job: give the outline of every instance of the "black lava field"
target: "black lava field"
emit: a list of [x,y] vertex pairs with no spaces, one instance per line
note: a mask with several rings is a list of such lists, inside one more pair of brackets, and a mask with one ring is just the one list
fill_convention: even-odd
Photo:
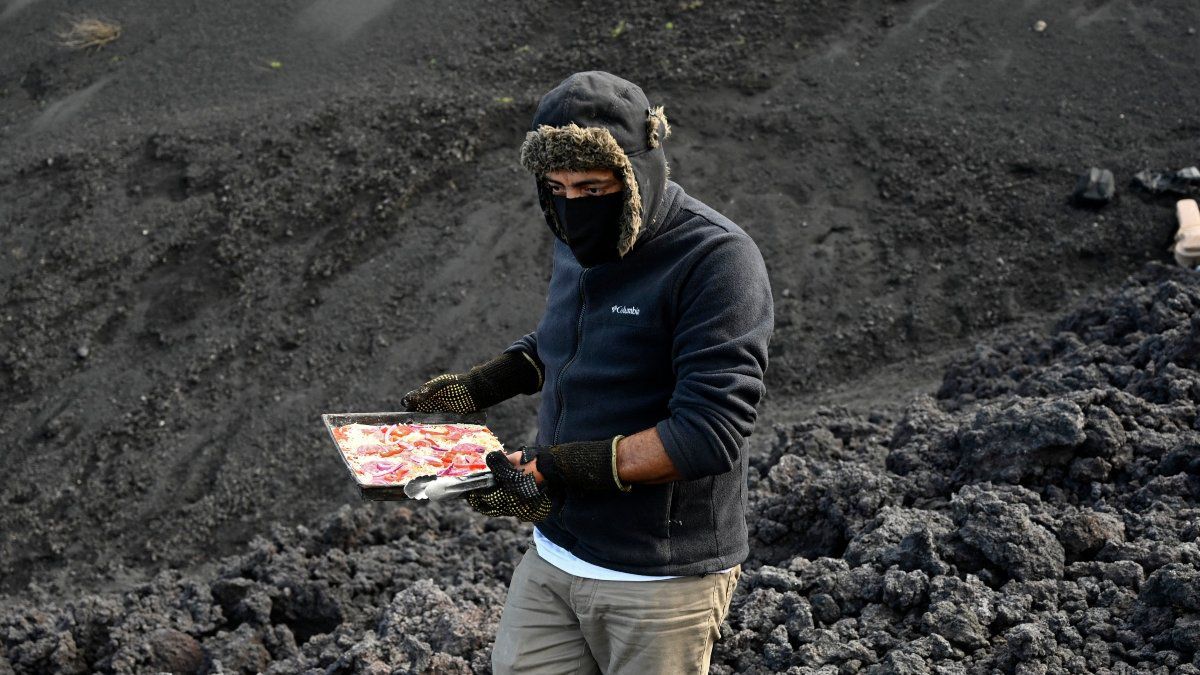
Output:
[[[1014,3],[929,0],[623,0],[576,3],[383,0],[283,0],[273,3],[0,1],[0,675],[112,673],[485,673],[509,578],[531,540],[529,525],[478,516],[463,503],[361,502],[318,418],[324,412],[395,410],[409,388],[490,358],[536,325],[545,303],[551,239],[516,155],[539,96],[571,72],[600,68],[640,83],[674,130],[664,146],[674,181],[745,228],[762,250],[774,292],[776,326],[757,427],[749,440],[751,553],[713,655],[713,674],[1200,673],[1200,274],[1170,264],[1174,200],[1200,191],[1185,181],[1158,193],[1134,179],[1199,165],[1200,7],[1194,0],[1072,0]],[[488,424],[509,447],[533,438],[537,396],[510,400],[489,411]],[[93,11],[122,29],[110,43],[78,50],[61,44],[65,25]],[[1071,202],[1077,178],[1094,167],[1112,172],[1108,204]]]

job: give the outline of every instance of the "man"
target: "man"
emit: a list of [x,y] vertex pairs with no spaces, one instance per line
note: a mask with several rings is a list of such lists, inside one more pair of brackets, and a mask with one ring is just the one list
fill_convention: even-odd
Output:
[[541,392],[536,445],[487,457],[498,486],[468,494],[469,504],[488,516],[508,515],[536,523],[534,541],[514,573],[492,656],[496,673],[662,673],[707,672],[712,648],[748,551],[745,517],[747,456],[743,449],[756,417],[773,325],[772,297],[761,253],[745,231],[668,180],[662,142],[670,132],[662,107],[652,107],[640,87],[608,73],[595,71],[573,74],[543,97],[521,151],[521,164],[535,176],[541,208],[556,239],[546,310],[535,331],[516,341],[500,356],[463,374],[441,375],[404,397],[412,410],[471,412],[518,394]]

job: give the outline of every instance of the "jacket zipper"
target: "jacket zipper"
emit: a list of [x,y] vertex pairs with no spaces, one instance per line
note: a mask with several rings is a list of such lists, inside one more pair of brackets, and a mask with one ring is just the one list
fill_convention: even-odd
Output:
[[560,410],[553,437],[552,444],[558,444],[562,422],[565,416],[565,402],[562,395],[561,383],[568,367],[573,363],[581,350],[583,321],[587,306],[584,291],[584,278],[590,270],[585,268],[581,273],[579,280],[579,297],[581,306],[578,319],[575,350],[571,357],[560,371],[556,383],[556,399]]

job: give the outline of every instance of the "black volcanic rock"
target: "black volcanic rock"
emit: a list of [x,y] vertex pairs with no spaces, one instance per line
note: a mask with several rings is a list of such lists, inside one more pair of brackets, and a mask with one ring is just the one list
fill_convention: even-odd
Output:
[[1072,196],[1075,203],[1082,206],[1097,207],[1108,204],[1115,195],[1115,178],[1110,170],[1093,167],[1078,177]]
[[[1195,673],[1200,664],[1200,477],[1194,470],[1200,436],[1190,345],[1197,328],[1189,309],[1200,305],[1200,278],[1154,264],[1109,295],[1087,299],[1049,335],[1024,334],[974,352],[948,368],[940,398],[919,397],[890,425],[827,408],[793,428],[778,428],[774,446],[763,450],[750,490],[751,553],[714,653],[713,672],[1142,672]],[[507,520],[482,520],[457,503],[346,506],[313,528],[277,528],[205,575],[164,574],[126,593],[85,595],[71,601],[13,605],[0,613],[0,664],[17,673],[127,673],[188,668],[267,673],[485,672],[507,581],[530,536],[528,528]]]

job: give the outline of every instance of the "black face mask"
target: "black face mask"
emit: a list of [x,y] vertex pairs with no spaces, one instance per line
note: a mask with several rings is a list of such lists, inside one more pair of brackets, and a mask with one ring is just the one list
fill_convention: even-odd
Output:
[[578,262],[584,267],[591,267],[619,259],[618,246],[620,235],[620,222],[625,202],[624,190],[610,194],[569,199],[558,195],[552,197],[559,221],[564,229],[568,245]]

